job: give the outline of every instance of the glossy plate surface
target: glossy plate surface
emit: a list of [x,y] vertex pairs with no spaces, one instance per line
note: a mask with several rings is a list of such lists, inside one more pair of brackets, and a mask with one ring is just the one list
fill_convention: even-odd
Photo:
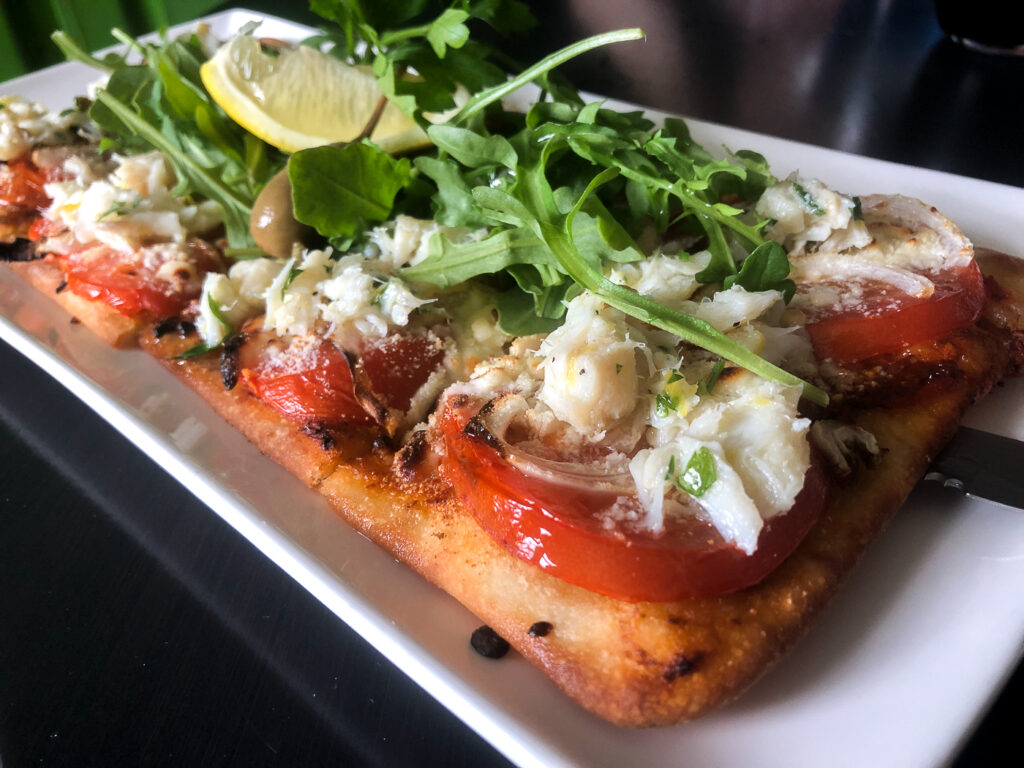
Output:
[[[142,352],[109,349],[7,270],[0,270],[0,334],[116,427],[340,617],[512,760],[525,765],[717,765],[721,766],[932,765],[948,760],[1016,664],[1024,637],[1024,516],[1018,511],[964,499],[938,488],[920,487],[806,639],[761,682],[736,703],[697,723],[645,731],[615,729],[582,711],[522,659],[513,655],[497,664],[474,655],[466,639],[479,622],[456,603],[342,523],[323,500],[257,452],[243,437],[220,421],[202,401]],[[780,175],[795,169],[853,194],[897,192],[926,199],[959,223],[978,244],[1009,251],[1017,250],[1024,190],[850,155],[705,123],[691,122],[694,137],[713,151],[721,145],[762,151]],[[2,94],[19,94],[61,109],[96,79],[95,71],[68,63],[0,85]],[[968,424],[1024,440],[1024,386],[1015,381],[973,410]],[[235,10],[207,19],[221,38],[253,17]],[[260,33],[281,38],[302,36],[307,30],[284,21],[267,20]]]

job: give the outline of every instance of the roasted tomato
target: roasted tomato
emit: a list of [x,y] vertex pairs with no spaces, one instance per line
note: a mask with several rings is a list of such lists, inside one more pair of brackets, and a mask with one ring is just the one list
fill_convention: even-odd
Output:
[[[266,333],[258,333],[247,342],[241,353],[241,375],[251,391],[289,419],[303,422],[318,421],[331,428],[346,424],[369,424],[372,420],[356,393],[352,368],[348,359],[333,343],[317,337],[301,337],[286,343]],[[416,393],[443,360],[443,350],[433,336],[405,336],[396,334],[363,346],[359,358],[359,364],[367,379],[371,395],[387,407],[406,411]]]
[[508,459],[507,448],[481,427],[474,415],[482,403],[456,394],[445,401],[440,422],[445,444],[444,473],[480,525],[512,554],[568,582],[614,598],[632,601],[664,601],[720,595],[760,582],[797,547],[817,519],[824,504],[826,485],[814,463],[792,510],[766,523],[754,554],[748,555],[723,539],[715,528],[695,516],[668,520],[662,534],[605,526],[606,514],[619,500],[619,492],[597,488],[599,483],[567,472],[564,481],[525,474]]
[[287,343],[262,332],[248,340],[240,353],[241,378],[255,395],[287,418],[300,422],[318,422],[330,428],[346,424],[370,424],[371,419],[355,395],[351,367],[344,355],[333,343],[319,338],[306,337]]
[[187,242],[185,261],[179,268],[160,257],[159,246],[135,252],[118,251],[103,245],[97,245],[57,257],[65,271],[68,290],[89,299],[104,302],[122,314],[132,317],[145,312],[156,318],[177,316],[201,291],[203,274],[221,268],[220,254],[205,241],[193,238]]
[[984,306],[986,295],[983,278],[974,261],[965,266],[925,275],[935,284],[934,293],[927,298],[919,298],[899,291],[888,284],[876,282],[861,282],[862,299],[855,308],[838,311],[820,309],[808,311],[807,331],[818,356],[842,363],[849,363],[884,354],[896,353],[914,344],[943,338],[955,330],[975,324]]
[[442,363],[444,356],[443,348],[436,337],[429,335],[404,335],[395,334],[362,346],[360,357],[371,387],[386,406],[402,411],[408,410],[415,395],[431,375]]
[[49,206],[50,202],[43,189],[46,179],[41,171],[29,160],[24,158],[11,161],[5,164],[0,164],[0,203],[15,206],[20,206],[37,210],[42,210]]

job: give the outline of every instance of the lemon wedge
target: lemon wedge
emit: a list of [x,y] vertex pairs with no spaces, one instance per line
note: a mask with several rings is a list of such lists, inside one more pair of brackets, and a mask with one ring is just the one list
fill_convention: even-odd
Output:
[[[213,100],[236,122],[251,133],[280,150],[290,153],[304,149],[354,139],[363,131],[382,94],[369,67],[354,67],[313,48],[301,46],[272,55],[264,53],[257,38],[246,35],[235,37],[219,49],[200,69],[201,79]],[[393,104],[388,103],[370,139],[390,153],[400,153],[431,145],[430,140],[418,125]]]

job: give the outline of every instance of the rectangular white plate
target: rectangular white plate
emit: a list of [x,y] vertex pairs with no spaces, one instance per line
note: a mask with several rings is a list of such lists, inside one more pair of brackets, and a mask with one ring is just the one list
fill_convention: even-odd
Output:
[[[1024,513],[958,498],[937,489],[919,488],[884,537],[869,551],[848,585],[799,647],[738,702],[696,723],[645,731],[617,729],[580,710],[526,662],[514,655],[497,664],[474,655],[466,639],[479,622],[454,601],[341,523],[323,500],[257,452],[192,393],[142,352],[109,349],[7,270],[0,270],[0,336],[41,366],[142,449],[340,617],[509,758],[524,765],[925,766],[949,760],[1014,667],[1024,638]],[[978,244],[1011,251],[1018,246],[1024,190],[870,159],[694,121],[692,134],[710,149],[747,147],[764,153],[780,175],[796,169],[849,193],[898,192],[930,201],[959,223]],[[11,81],[0,88],[2,94],[19,94],[63,109],[97,74],[78,64],[64,64]],[[1024,440],[1024,385],[1006,386],[971,413],[969,424]],[[254,16],[234,10],[206,19],[223,38]],[[282,38],[301,36],[308,30],[271,18],[260,32]]]

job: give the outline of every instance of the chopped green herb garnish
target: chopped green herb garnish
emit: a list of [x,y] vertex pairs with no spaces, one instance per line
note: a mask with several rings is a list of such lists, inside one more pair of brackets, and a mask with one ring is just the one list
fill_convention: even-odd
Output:
[[793,187],[801,202],[808,211],[814,215],[821,216],[825,214],[825,210],[805,188],[798,183],[794,182]]
[[97,217],[97,221],[101,221],[110,216],[121,216],[129,214],[138,208],[142,202],[142,197],[132,201],[118,201],[114,203],[105,211]]
[[658,393],[655,398],[656,412],[658,416],[663,418],[667,417],[677,410],[679,404],[677,399],[666,393]]
[[725,366],[725,360],[719,359],[715,364],[707,378],[698,385],[698,389],[701,394],[711,394]]
[[851,210],[851,214],[854,221],[863,221],[864,219],[861,200],[859,196],[854,196],[852,199],[854,204]]
[[[676,486],[687,493],[697,498],[701,498],[717,480],[716,464],[714,456],[706,446],[702,446],[694,452],[683,471],[672,478]],[[674,467],[674,462],[670,460],[670,474]]]
[[282,284],[280,293],[281,295],[281,299],[284,300],[286,292],[295,280],[303,271],[301,268],[293,266],[289,271],[285,279]]

